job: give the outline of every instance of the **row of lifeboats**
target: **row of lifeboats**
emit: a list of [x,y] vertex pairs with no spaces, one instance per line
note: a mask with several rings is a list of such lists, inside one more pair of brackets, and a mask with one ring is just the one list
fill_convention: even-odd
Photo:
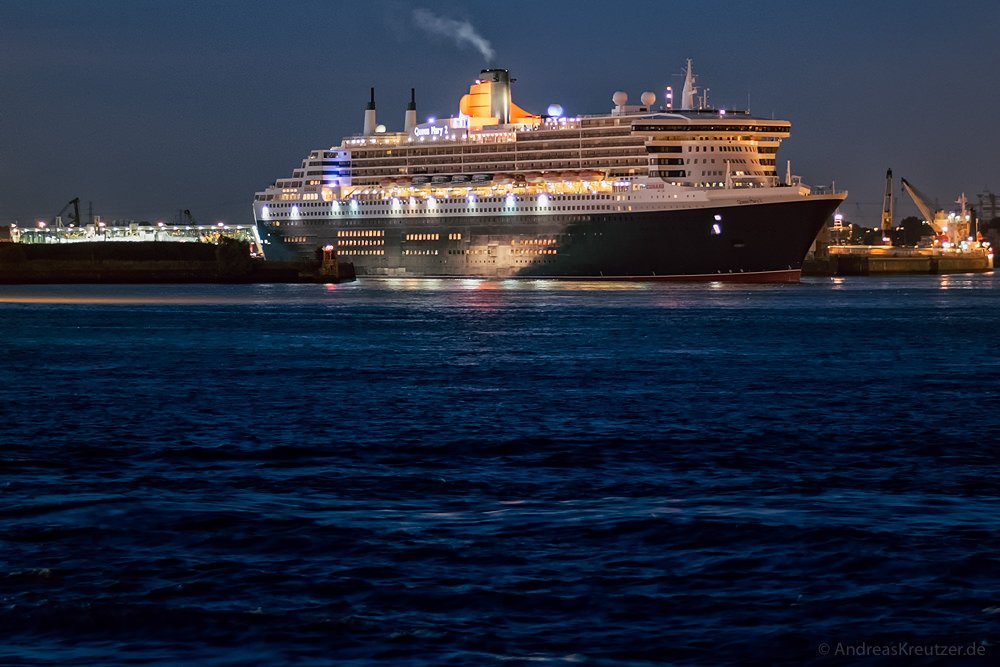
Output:
[[486,174],[472,174],[394,177],[383,179],[379,184],[384,187],[396,187],[417,186],[430,184],[437,185],[451,184],[458,185],[512,184],[537,183],[548,181],[595,181],[607,179],[605,172],[593,170],[579,170],[577,171],[538,171]]

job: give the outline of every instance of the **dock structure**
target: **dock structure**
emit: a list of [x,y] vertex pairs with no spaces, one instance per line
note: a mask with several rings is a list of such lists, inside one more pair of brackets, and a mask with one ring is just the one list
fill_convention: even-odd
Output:
[[181,225],[162,223],[153,224],[145,223],[109,224],[99,222],[81,226],[57,226],[40,223],[34,226],[10,225],[9,232],[10,240],[15,243],[36,244],[53,244],[111,242],[178,242],[217,243],[220,239],[227,238],[248,243],[254,255],[260,251],[261,243],[255,224],[231,225],[220,223],[209,225]]
[[251,256],[249,243],[224,236],[216,243],[187,243],[171,241],[138,241],[130,243],[107,241],[93,241],[86,243],[0,243],[0,284],[202,283],[334,283],[354,280],[354,269],[351,263],[337,261],[333,250],[311,261],[274,262]]
[[811,258],[803,267],[803,274],[841,276],[938,274],[985,272],[994,269],[994,256],[991,248],[975,247],[967,249],[947,248],[910,248],[886,246],[827,246],[825,256]]

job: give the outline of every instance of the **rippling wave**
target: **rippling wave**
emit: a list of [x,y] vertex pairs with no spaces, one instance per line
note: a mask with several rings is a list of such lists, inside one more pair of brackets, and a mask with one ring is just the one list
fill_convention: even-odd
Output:
[[422,665],[557,664],[622,665],[844,662],[819,645],[939,644],[977,648],[995,662],[1000,614],[1000,490],[996,447],[999,355],[994,340],[998,299],[993,276],[812,280],[798,286],[657,285],[526,281],[368,281],[336,286],[59,286],[0,288],[0,492],[0,664],[418,664]]

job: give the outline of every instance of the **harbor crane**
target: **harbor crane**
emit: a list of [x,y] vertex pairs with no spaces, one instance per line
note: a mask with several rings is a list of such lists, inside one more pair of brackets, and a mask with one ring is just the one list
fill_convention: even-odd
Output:
[[909,196],[925,219],[931,226],[936,234],[942,234],[942,228],[946,226],[944,210],[937,208],[933,209],[927,204],[928,198],[908,182],[905,178],[901,178],[901,184],[902,188]]
[[957,243],[968,236],[970,231],[970,215],[965,194],[963,193],[956,201],[960,208],[958,215],[947,215],[942,208],[933,208],[927,203],[928,198],[905,179],[901,179],[902,186],[930,225],[937,235],[947,235],[951,243]]
[[883,200],[883,209],[881,219],[881,229],[883,242],[888,242],[892,230],[893,214],[892,185],[892,171],[891,168],[886,171],[886,181]]
[[62,217],[70,207],[73,207],[73,213],[71,219],[76,226],[82,226],[79,207],[80,201],[78,197],[71,200],[56,214],[51,222],[52,226],[60,226]]
[[177,216],[177,225],[184,225],[197,226],[198,224],[190,209],[178,209]]

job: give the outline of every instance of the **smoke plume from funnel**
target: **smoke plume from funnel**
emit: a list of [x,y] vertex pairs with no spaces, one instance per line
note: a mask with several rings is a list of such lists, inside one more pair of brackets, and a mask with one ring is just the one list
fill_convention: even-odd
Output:
[[429,34],[446,36],[452,38],[458,46],[470,45],[479,51],[488,63],[493,60],[495,53],[489,41],[482,37],[475,29],[470,22],[436,16],[426,9],[418,8],[413,11],[413,19],[417,26]]

